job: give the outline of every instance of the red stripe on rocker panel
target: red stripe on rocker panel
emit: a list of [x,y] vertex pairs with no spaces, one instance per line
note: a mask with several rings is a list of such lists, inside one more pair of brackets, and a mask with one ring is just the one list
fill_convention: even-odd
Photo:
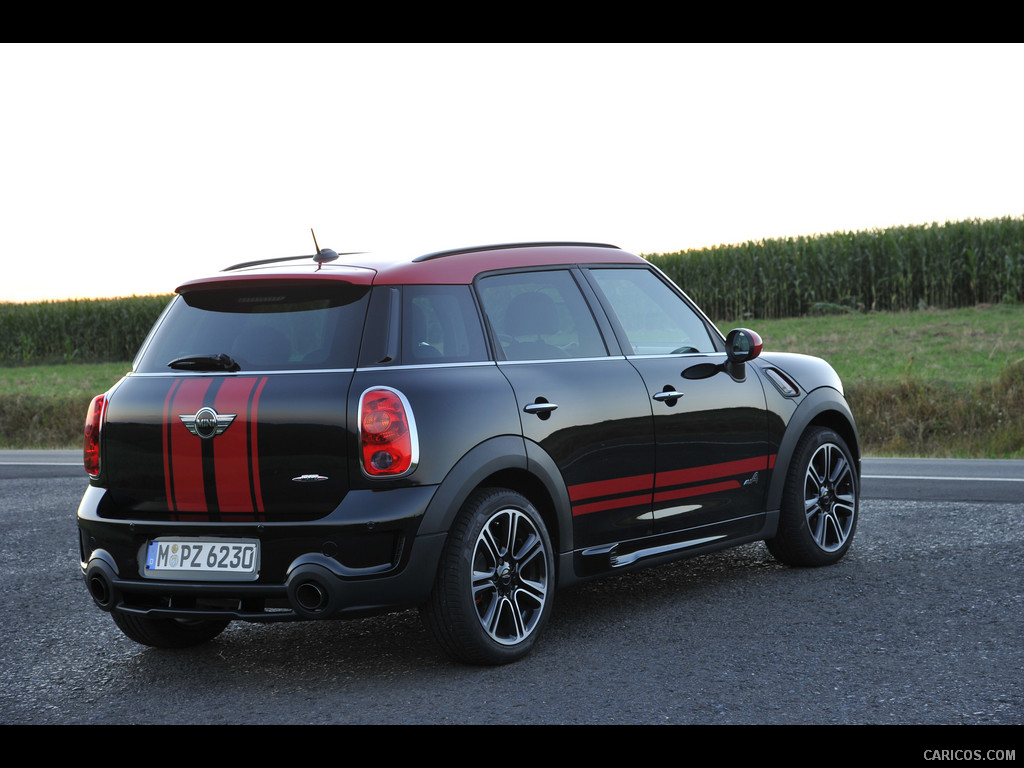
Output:
[[660,472],[657,476],[656,484],[658,488],[689,483],[702,482],[742,474],[769,469],[769,456],[761,456],[753,458],[664,472]]
[[733,480],[704,485],[687,487],[670,491],[660,491],[655,493],[654,497],[655,503],[667,501],[694,496],[720,492],[728,490],[733,490],[741,488],[740,482]]
[[654,476],[650,474],[624,477],[578,484],[570,487],[568,490],[570,498],[574,502],[579,500],[622,493],[651,490]]
[[182,379],[173,395],[167,419],[169,462],[173,487],[174,511],[195,512],[207,512],[207,505],[204,483],[201,439],[189,433],[179,417],[183,414],[194,414],[203,407],[203,400],[211,382],[208,378]]
[[651,499],[651,495],[649,493],[637,496],[623,497],[603,501],[579,504],[574,504],[572,510],[573,516],[579,516],[601,511],[605,511],[613,509],[622,509],[634,506],[650,505]]
[[216,477],[216,489],[219,511],[223,513],[253,513],[253,501],[250,489],[250,460],[248,448],[249,416],[249,398],[258,380],[254,377],[225,379],[217,393],[213,406],[219,415],[236,414],[235,418],[225,432],[213,439],[213,447]]

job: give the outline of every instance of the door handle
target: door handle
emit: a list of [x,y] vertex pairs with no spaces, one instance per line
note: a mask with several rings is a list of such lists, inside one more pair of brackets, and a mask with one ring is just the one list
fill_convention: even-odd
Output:
[[559,406],[557,404],[546,402],[536,402],[528,404],[523,408],[524,412],[541,416],[542,418],[547,416]]
[[684,393],[673,390],[662,391],[654,394],[653,399],[660,402],[670,401],[674,401],[684,396]]

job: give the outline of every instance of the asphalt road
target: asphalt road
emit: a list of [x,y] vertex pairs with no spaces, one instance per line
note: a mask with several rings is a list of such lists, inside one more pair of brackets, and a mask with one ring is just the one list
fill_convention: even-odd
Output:
[[[78,571],[74,514],[85,484],[78,453],[74,452],[0,452],[0,671],[0,724],[908,724],[1020,725],[1024,720],[1024,586],[1020,570],[1024,548],[1024,462],[873,460],[865,461],[861,521],[853,547],[842,563],[826,569],[792,569],[778,565],[760,544],[596,582],[559,593],[551,623],[533,655],[509,667],[481,669],[451,664],[438,653],[414,611],[354,621],[261,626],[237,624],[204,648],[170,652],[142,648],[123,637],[107,615],[92,607]],[[1002,729],[987,731],[993,747],[1010,747]]]

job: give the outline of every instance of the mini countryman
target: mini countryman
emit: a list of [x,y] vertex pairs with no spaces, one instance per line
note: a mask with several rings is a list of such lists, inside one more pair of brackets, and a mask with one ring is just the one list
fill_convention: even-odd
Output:
[[761,540],[778,560],[796,566],[821,566],[842,559],[854,537],[859,507],[860,449],[856,426],[837,374],[822,359],[763,351],[760,337],[746,328],[722,335],[692,301],[650,262],[612,246],[586,243],[525,243],[391,257],[318,250],[314,256],[243,264],[182,284],[139,351],[130,373],[91,403],[86,420],[84,458],[90,482],[78,512],[82,572],[91,597],[130,639],[154,647],[184,647],[212,640],[232,621],[263,622],[340,618],[417,607],[445,653],[466,663],[501,664],[528,654],[541,635],[559,586]]

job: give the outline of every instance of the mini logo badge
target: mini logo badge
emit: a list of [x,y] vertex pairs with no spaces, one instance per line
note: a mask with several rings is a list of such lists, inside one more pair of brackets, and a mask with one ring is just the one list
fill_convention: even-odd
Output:
[[180,419],[189,432],[203,439],[209,439],[221,434],[231,425],[237,414],[218,414],[213,408],[205,407],[194,414],[188,415],[179,415]]

